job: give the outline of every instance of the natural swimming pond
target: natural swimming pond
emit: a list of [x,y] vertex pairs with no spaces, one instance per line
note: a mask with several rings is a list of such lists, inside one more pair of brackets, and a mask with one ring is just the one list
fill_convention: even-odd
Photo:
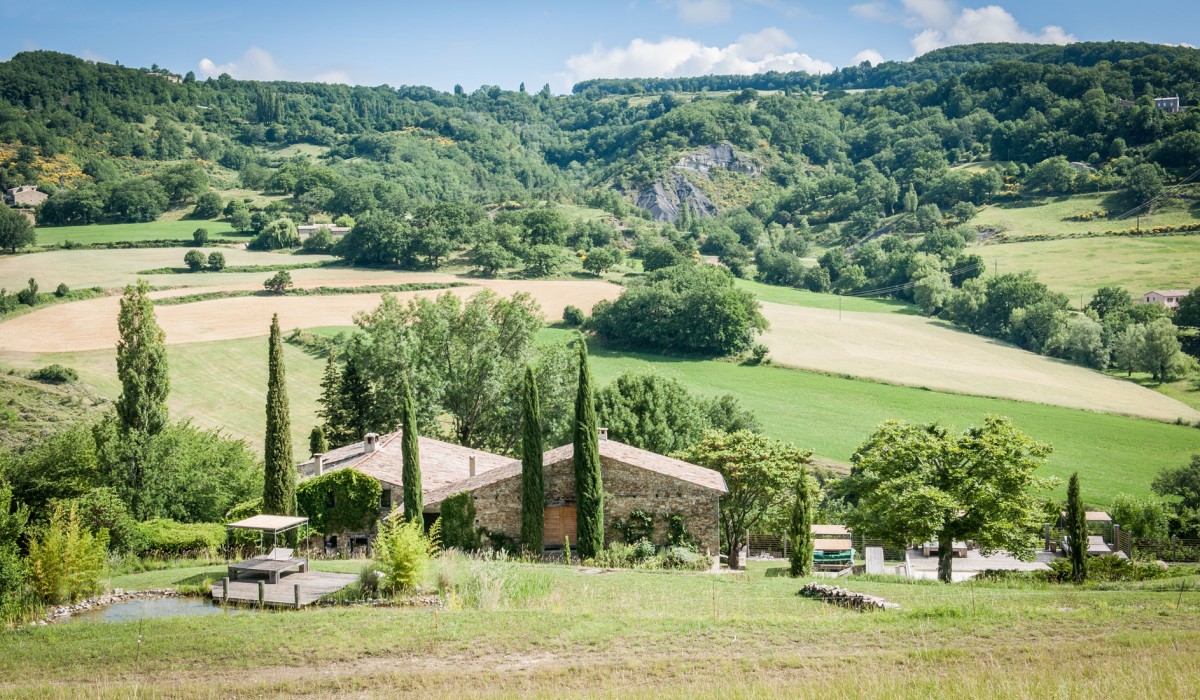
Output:
[[117,622],[134,621],[147,618],[161,618],[183,616],[198,616],[243,614],[252,611],[246,608],[221,607],[206,599],[187,597],[171,597],[167,598],[147,598],[127,600],[77,613],[68,618],[66,622]]

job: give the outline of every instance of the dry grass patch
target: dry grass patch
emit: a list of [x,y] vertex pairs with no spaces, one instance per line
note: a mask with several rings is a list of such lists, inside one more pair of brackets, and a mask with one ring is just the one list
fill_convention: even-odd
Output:
[[997,397],[1170,421],[1180,418],[1190,422],[1200,420],[1200,411],[1153,391],[1085,368],[1028,352],[998,341],[958,330],[942,322],[910,315],[846,312],[832,310],[766,303],[762,306],[772,328],[764,338],[776,363],[788,366],[959,393]]

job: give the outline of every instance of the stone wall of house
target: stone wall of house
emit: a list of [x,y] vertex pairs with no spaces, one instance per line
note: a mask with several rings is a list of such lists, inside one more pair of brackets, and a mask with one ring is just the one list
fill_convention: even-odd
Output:
[[[633,510],[640,509],[653,516],[655,544],[662,545],[666,543],[668,516],[673,513],[681,514],[691,535],[698,543],[700,552],[716,555],[719,549],[718,512],[720,493],[694,484],[602,457],[601,466],[605,495],[605,535],[608,542],[622,540],[615,526],[618,520],[626,520]],[[477,525],[519,541],[521,525],[521,479],[517,476],[478,488],[474,493]],[[547,505],[575,502],[573,463],[568,459],[546,467],[544,473],[545,495]]]

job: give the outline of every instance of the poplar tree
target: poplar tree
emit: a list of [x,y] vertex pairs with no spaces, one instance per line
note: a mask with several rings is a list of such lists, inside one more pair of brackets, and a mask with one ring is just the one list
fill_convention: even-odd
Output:
[[791,542],[791,550],[789,554],[790,574],[794,577],[809,576],[812,571],[814,544],[812,529],[816,505],[815,492],[809,478],[807,469],[802,467],[795,488],[795,496],[788,535]]
[[169,418],[166,402],[170,385],[165,344],[165,335],[157,323],[152,302],[148,297],[149,286],[143,279],[135,285],[127,286],[121,299],[118,319],[119,339],[117,346],[117,373],[123,389],[115,405],[119,430],[124,442],[124,453],[118,468],[121,472],[117,477],[118,488],[136,518],[144,518],[142,493],[147,482],[148,454],[151,439],[167,426]]
[[538,391],[532,368],[527,365],[524,381],[522,403],[522,436],[521,443],[522,465],[522,521],[521,538],[522,548],[528,553],[541,553],[544,545],[544,512],[545,502],[542,452],[541,413]]
[[577,515],[577,546],[581,557],[594,557],[604,549],[604,496],[598,448],[598,438],[591,377],[585,338],[579,337],[579,379],[575,410],[573,453]]
[[296,509],[295,492],[295,472],[291,440],[289,404],[286,389],[282,342],[277,313],[271,322],[269,342],[268,381],[266,405],[266,424],[264,466],[263,513],[283,515],[295,515]]
[[323,420],[322,427],[324,436],[335,444],[344,444],[354,438],[348,438],[341,398],[342,376],[342,371],[334,357],[334,353],[329,354],[320,385],[321,392],[317,414]]
[[422,523],[423,513],[423,499],[419,451],[419,436],[416,425],[416,414],[409,384],[406,380],[403,387],[402,436],[402,471],[404,514],[405,519]]
[[1072,580],[1077,583],[1085,582],[1087,575],[1087,543],[1088,539],[1085,508],[1081,497],[1078,473],[1076,471],[1070,478],[1068,488],[1066,533],[1069,539]]

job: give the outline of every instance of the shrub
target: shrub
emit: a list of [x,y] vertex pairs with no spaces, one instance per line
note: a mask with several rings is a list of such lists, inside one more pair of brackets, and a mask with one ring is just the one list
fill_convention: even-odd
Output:
[[481,545],[480,533],[475,526],[476,507],[471,492],[464,492],[450,497],[443,501],[441,509],[441,524],[442,546],[466,551],[478,550]]
[[57,298],[62,298],[68,295],[70,291],[70,289],[66,283],[60,283],[57,287],[54,293]]
[[182,523],[170,519],[158,518],[139,523],[137,527],[138,535],[142,541],[140,554],[150,554],[168,556],[214,556],[224,544],[227,538],[224,525],[212,523]]
[[38,596],[46,603],[53,604],[75,601],[101,591],[101,582],[106,570],[108,535],[104,529],[94,533],[84,528],[76,508],[56,507],[48,527],[30,540],[28,558],[31,583]]
[[281,270],[263,283],[264,288],[276,294],[281,294],[293,286],[293,282],[290,273],[285,270]]
[[202,247],[208,244],[209,236],[208,231],[204,228],[197,228],[193,233],[193,244],[198,247]]
[[191,216],[197,219],[213,219],[220,215],[224,207],[220,195],[212,191],[208,191],[200,195]]
[[304,240],[301,247],[304,252],[311,253],[326,253],[332,250],[334,243],[332,235],[328,228],[324,227],[319,227],[316,231]]
[[431,542],[423,534],[421,525],[414,521],[404,521],[400,518],[393,518],[382,522],[375,543],[376,560],[379,569],[385,573],[381,588],[392,593],[415,590],[423,580],[427,570],[432,550]]
[[29,278],[27,288],[17,291],[17,301],[21,304],[29,306],[35,306],[38,302],[38,286],[35,279]]
[[653,516],[640,509],[633,509],[626,520],[616,519],[613,526],[621,535],[625,543],[634,544],[650,540],[653,536]]
[[209,270],[218,272],[224,269],[226,265],[226,260],[224,254],[218,251],[212,251],[207,258],[207,266]]
[[101,487],[92,490],[77,498],[70,500],[67,504],[77,509],[82,525],[92,531],[107,530],[109,537],[109,548],[112,552],[120,554],[142,551],[145,547],[137,522],[130,516],[127,506],[113,488]]
[[684,548],[695,550],[697,546],[696,540],[687,527],[685,518],[682,514],[676,513],[670,513],[667,518],[667,544],[671,549]]
[[78,380],[78,372],[72,368],[57,364],[51,364],[35,371],[30,374],[31,379],[45,383],[56,384],[61,384],[74,382]]
[[574,305],[566,305],[563,310],[563,323],[569,326],[576,327],[583,325],[586,319],[584,312]]
[[186,253],[184,257],[184,263],[191,272],[199,272],[205,267],[206,261],[206,257],[201,251],[195,250],[191,250]]
[[756,365],[769,363],[769,357],[768,359],[769,347],[762,343],[756,343],[751,346],[748,360],[749,364]]

